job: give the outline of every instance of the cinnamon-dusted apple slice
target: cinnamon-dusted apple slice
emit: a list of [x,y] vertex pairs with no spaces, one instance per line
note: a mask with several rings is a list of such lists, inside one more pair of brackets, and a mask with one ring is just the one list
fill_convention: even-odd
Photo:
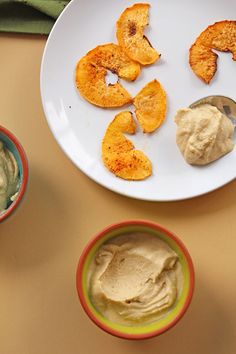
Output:
[[125,80],[132,81],[136,79],[140,72],[140,65],[128,57],[124,52],[121,47],[112,43],[98,46],[86,54],[78,63],[76,69],[76,84],[80,93],[86,100],[95,105],[102,107],[119,107],[131,102],[132,102],[132,97],[124,87],[118,82],[114,84],[106,84],[105,78],[108,70],[109,70]]
[[198,42],[202,43],[202,44],[216,50],[226,52],[231,52],[233,55],[233,60],[236,60],[236,21],[225,20],[217,22],[212,25],[208,26],[206,30],[202,32],[198,38]]
[[197,76],[202,79],[205,83],[209,83],[213,77],[217,69],[217,61],[218,55],[211,50],[213,49],[225,52],[231,52],[233,55],[233,60],[236,60],[236,21],[232,21],[224,20],[207,27],[199,36],[191,47],[189,55],[189,62],[192,69]]
[[160,55],[152,46],[148,39],[144,34],[144,28],[148,25],[149,15],[149,9],[150,5],[143,3],[139,3],[125,9],[117,22],[117,30],[116,34],[117,38],[119,44],[130,58],[138,62],[143,65],[147,65],[153,63],[159,59]]
[[141,150],[136,150],[132,142],[125,137],[124,133],[135,134],[136,126],[131,112],[125,111],[116,115],[113,121],[109,124],[102,143],[102,159],[105,166],[118,177],[128,180],[143,180],[152,174],[152,164],[145,154]]
[[166,114],[167,105],[166,101],[166,94],[162,86],[157,80],[153,80],[143,87],[143,89],[136,95],[134,99],[135,113],[144,133],[150,133],[157,129],[163,122],[165,118]]
[[196,42],[192,46],[190,50],[190,55],[189,62],[192,69],[196,75],[206,83],[209,84],[215,73],[217,68],[217,61],[218,55],[211,50],[212,49],[201,44]]

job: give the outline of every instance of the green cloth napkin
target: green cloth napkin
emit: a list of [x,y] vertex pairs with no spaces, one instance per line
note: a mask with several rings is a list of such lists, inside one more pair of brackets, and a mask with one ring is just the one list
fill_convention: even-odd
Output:
[[55,21],[61,12],[65,7],[68,4],[69,0],[65,1],[55,0],[0,0],[0,31],[3,32],[33,33],[40,34],[48,34],[53,26]]

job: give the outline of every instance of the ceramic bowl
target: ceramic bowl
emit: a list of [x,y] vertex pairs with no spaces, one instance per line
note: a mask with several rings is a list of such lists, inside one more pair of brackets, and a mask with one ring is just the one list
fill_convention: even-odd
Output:
[[[174,326],[183,316],[190,304],[194,288],[194,269],[192,260],[188,251],[180,239],[170,231],[163,227],[153,222],[140,220],[120,222],[107,227],[92,238],[85,247],[80,258],[77,269],[76,280],[77,290],[81,304],[86,313],[95,324],[105,331],[117,337],[128,339],[147,339],[159,335]],[[182,292],[173,306],[166,314],[158,320],[149,324],[144,324],[140,323],[136,326],[126,326],[111,322],[100,313],[94,306],[90,298],[87,281],[88,270],[92,260],[99,247],[107,241],[116,236],[136,232],[141,232],[154,235],[168,244],[178,255],[182,270],[183,276],[183,283]]]
[[17,162],[19,169],[19,177],[20,181],[18,194],[13,202],[9,201],[8,205],[6,210],[0,213],[0,222],[4,220],[15,211],[18,206],[22,200],[25,193],[28,180],[28,163],[26,155],[22,146],[16,137],[8,130],[0,125],[0,141],[2,141],[4,145],[14,156]]

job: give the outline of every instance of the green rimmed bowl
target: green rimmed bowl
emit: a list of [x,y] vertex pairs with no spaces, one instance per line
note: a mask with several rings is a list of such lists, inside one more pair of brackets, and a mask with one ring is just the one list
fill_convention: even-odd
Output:
[[[192,298],[194,287],[194,269],[190,254],[180,239],[170,231],[163,227],[153,222],[141,220],[132,220],[118,223],[109,226],[97,234],[86,246],[81,255],[77,269],[76,280],[76,284],[79,297],[82,306],[89,317],[95,324],[105,331],[115,336],[126,339],[147,339],[159,335],[174,326],[183,316],[190,304]],[[96,309],[91,301],[88,290],[87,277],[89,268],[95,254],[102,244],[114,237],[124,234],[138,232],[136,231],[154,235],[168,244],[177,254],[182,268],[183,276],[183,288],[179,297],[171,309],[165,316],[154,322],[149,324],[133,326],[127,326],[118,324],[110,321],[106,318]]]
[[19,181],[20,179],[18,194],[14,201],[12,202],[9,201],[7,208],[4,212],[0,213],[0,222],[4,220],[16,210],[23,198],[25,194],[28,181],[28,163],[26,155],[24,150],[22,146],[18,140],[9,130],[4,127],[0,126],[0,141],[2,141],[7,149],[12,153],[15,158],[18,165],[19,171]]

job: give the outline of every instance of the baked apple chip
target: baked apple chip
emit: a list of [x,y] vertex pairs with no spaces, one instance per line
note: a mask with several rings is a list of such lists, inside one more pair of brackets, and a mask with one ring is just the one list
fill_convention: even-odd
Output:
[[126,80],[132,81],[136,79],[140,72],[140,65],[129,58],[124,52],[121,47],[112,43],[107,44],[98,46],[86,54],[78,63],[76,69],[76,84],[80,93],[86,100],[95,105],[102,107],[119,107],[131,102],[132,102],[132,97],[124,87],[118,82],[114,84],[106,84],[107,69]]
[[236,60],[236,21],[232,21],[224,20],[207,27],[207,29],[202,32],[191,47],[189,55],[189,62],[192,69],[197,76],[202,79],[205,83],[209,84],[217,69],[217,61],[218,55],[211,50],[213,49],[225,52],[231,52],[233,55],[233,60]]
[[116,34],[118,42],[128,56],[132,59],[138,62],[143,65],[151,64],[158,60],[161,55],[154,49],[149,41],[144,34],[144,30],[148,23],[149,18],[148,16],[150,4],[137,3],[132,6],[133,7],[126,8],[122,14],[117,22],[117,30]]
[[146,85],[135,97],[134,99],[135,113],[138,120],[142,128],[144,133],[148,133],[152,132],[158,128],[163,122],[165,118],[166,114],[166,109],[167,105],[166,100],[166,94],[162,86],[157,80],[153,80]]
[[217,67],[217,61],[218,55],[211,50],[211,48],[209,48],[201,44],[197,43],[196,43],[191,47],[190,52],[190,57],[189,62],[192,69],[196,75],[206,83],[209,84],[214,75],[216,71]]
[[133,143],[125,137],[124,133],[135,134],[136,126],[131,112],[125,111],[116,115],[113,121],[109,124],[102,143],[102,157],[104,165],[113,173],[119,177],[128,180],[143,180],[152,174],[152,165],[150,161],[143,152],[135,149]]

